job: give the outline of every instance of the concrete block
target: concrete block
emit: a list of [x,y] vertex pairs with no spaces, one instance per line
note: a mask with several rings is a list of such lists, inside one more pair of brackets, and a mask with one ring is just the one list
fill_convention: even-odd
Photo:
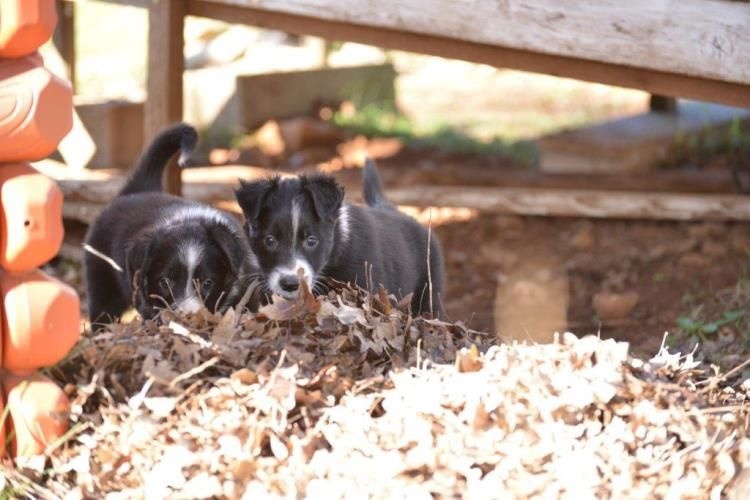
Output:
[[705,132],[709,128],[728,126],[735,119],[750,119],[750,110],[692,101],[680,101],[675,112],[651,112],[552,134],[541,138],[538,143],[541,153],[541,170],[546,173],[607,174],[645,171],[656,168],[658,162],[666,156],[679,136],[687,137]]

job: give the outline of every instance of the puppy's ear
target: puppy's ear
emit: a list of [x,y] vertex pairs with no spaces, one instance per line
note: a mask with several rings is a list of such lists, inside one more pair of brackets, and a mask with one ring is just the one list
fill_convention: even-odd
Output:
[[343,201],[344,195],[344,188],[337,184],[335,180],[329,176],[315,176],[305,178],[303,182],[304,187],[310,195],[317,215],[322,219],[333,220]]
[[211,224],[206,226],[207,231],[211,240],[221,251],[229,265],[232,274],[235,278],[240,269],[241,265],[248,257],[248,253],[252,251],[246,243],[241,234],[236,234],[224,225],[218,224]]
[[266,197],[275,186],[277,181],[273,179],[271,180],[262,180],[250,182],[240,181],[240,188],[235,191],[235,197],[250,227],[255,227],[263,204]]
[[132,293],[133,305],[137,310],[142,311],[144,307],[149,307],[148,292],[148,276],[152,258],[152,254],[156,244],[155,238],[147,235],[138,237],[131,242],[126,249],[125,256],[125,272],[130,284]]

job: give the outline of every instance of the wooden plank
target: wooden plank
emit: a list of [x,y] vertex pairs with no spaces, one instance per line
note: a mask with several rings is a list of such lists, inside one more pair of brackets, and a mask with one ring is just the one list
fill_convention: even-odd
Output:
[[632,65],[679,74],[746,84],[750,81],[750,3],[722,0],[602,0],[595,2],[580,0],[523,0],[477,1],[435,0],[428,2],[417,0],[380,0],[375,9],[371,3],[351,0],[209,0],[210,5],[228,4],[270,12],[290,14],[350,24],[392,29],[539,53],[600,61],[621,65]]
[[644,172],[637,175],[616,173],[604,176],[594,176],[587,174],[545,174],[535,169],[521,168],[489,168],[485,166],[469,163],[460,165],[446,164],[435,170],[399,173],[399,178],[404,185],[419,184],[430,184],[446,186],[461,185],[468,186],[561,189],[592,189],[604,191],[639,191],[717,194],[736,193],[738,187],[734,180],[730,171],[722,169],[684,170],[671,170]]
[[590,190],[569,190],[502,188],[412,186],[408,188],[387,191],[386,196],[396,204],[424,206],[443,206],[471,208],[487,212],[539,216],[673,220],[750,220],[750,197],[738,195],[711,195],[652,193],[637,193]]
[[75,67],[75,4],[65,0],[56,0],[56,5],[58,16],[58,21],[53,38],[53,42],[65,63],[67,76],[75,93],[76,74]]
[[143,103],[120,100],[85,99],[79,96],[75,100],[75,108],[81,120],[96,144],[96,152],[87,165],[90,168],[105,168],[128,169],[134,166],[143,150],[143,137],[139,134],[133,134],[132,131],[141,129],[144,121],[143,108]]
[[346,100],[352,100],[358,110],[368,105],[376,105],[382,108],[395,109],[395,88],[394,84],[396,73],[392,64],[372,65],[280,72],[251,75],[238,75],[236,81],[237,99],[240,110],[240,124],[247,129],[252,129],[271,119],[283,119],[309,114],[315,104],[342,102]]
[[[150,4],[160,0],[97,0],[101,2],[117,4],[130,6],[134,7],[149,8]],[[63,1],[78,2],[85,1],[87,0],[65,0]]]
[[[185,4],[183,0],[159,0],[151,3],[149,9],[149,24],[147,98],[144,110],[144,144],[149,144],[156,134],[168,126],[182,119],[183,103],[183,88],[184,54],[183,56]],[[181,172],[173,158],[165,171],[165,185],[168,192],[179,195],[182,187]]]
[[[487,213],[515,214],[529,216],[574,217],[655,220],[677,220],[750,221],[750,197],[735,195],[716,195],[619,192],[591,190],[559,190],[523,188],[493,188],[417,186],[406,189],[389,190],[386,194],[395,204],[422,207],[432,206],[472,208]],[[76,181],[62,180],[58,182],[66,196],[64,216],[89,224],[99,211],[111,200],[121,183],[112,181]],[[200,184],[186,189],[186,195],[206,203],[214,203],[231,199],[231,190],[222,184],[210,185]]]
[[280,30],[295,33],[312,35],[334,40],[345,40],[393,49],[405,50],[422,53],[533,72],[640,89],[656,94],[677,97],[683,97],[738,106],[750,107],[750,86],[713,79],[686,76],[665,71],[639,68],[622,64],[611,64],[581,58],[561,56],[453,39],[442,36],[420,34],[379,27],[367,26],[245,7],[240,7],[207,0],[186,0],[188,14]]

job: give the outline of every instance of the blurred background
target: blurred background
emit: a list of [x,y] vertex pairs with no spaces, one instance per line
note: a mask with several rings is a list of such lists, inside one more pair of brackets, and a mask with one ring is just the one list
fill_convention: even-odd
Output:
[[[359,167],[365,154],[377,159],[387,187],[398,191],[400,208],[434,227],[443,244],[447,269],[446,306],[450,319],[509,338],[543,340],[554,329],[611,336],[632,342],[635,352],[653,354],[669,330],[669,342],[688,345],[702,340],[707,357],[732,364],[750,349],[750,280],[750,225],[738,222],[621,220],[617,218],[541,217],[496,214],[478,208],[442,205],[438,195],[426,203],[408,203],[421,194],[408,191],[413,186],[444,186],[591,189],[605,197],[610,190],[737,194],[750,187],[750,130],[747,110],[687,102],[680,119],[664,120],[652,112],[652,96],[645,92],[458,61],[188,17],[185,23],[184,119],[201,129],[201,144],[184,176],[185,194],[236,212],[231,190],[237,179],[276,173],[331,172],[346,186],[349,199],[359,201]],[[66,246],[48,269],[80,288],[81,240],[90,221],[112,195],[143,146],[143,105],[146,87],[148,18],[146,9],[95,2],[67,3],[75,16],[75,93],[80,124],[56,161],[44,161],[39,167],[59,179],[66,194]],[[50,43],[44,57],[59,57]],[[589,126],[594,134],[579,134]]]

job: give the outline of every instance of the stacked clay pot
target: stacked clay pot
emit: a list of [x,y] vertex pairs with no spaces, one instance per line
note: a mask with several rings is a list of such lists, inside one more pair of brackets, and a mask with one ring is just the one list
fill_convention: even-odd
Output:
[[0,456],[8,452],[15,457],[40,454],[67,431],[69,403],[64,393],[55,383],[38,373],[38,369],[58,363],[78,340],[80,331],[79,298],[73,289],[37,269],[56,255],[63,240],[62,211],[62,194],[55,182],[36,171],[28,162],[42,159],[51,154],[72,126],[72,96],[70,84],[50,74],[37,50],[52,34],[57,20],[55,0],[0,0],[0,347],[0,452]]

